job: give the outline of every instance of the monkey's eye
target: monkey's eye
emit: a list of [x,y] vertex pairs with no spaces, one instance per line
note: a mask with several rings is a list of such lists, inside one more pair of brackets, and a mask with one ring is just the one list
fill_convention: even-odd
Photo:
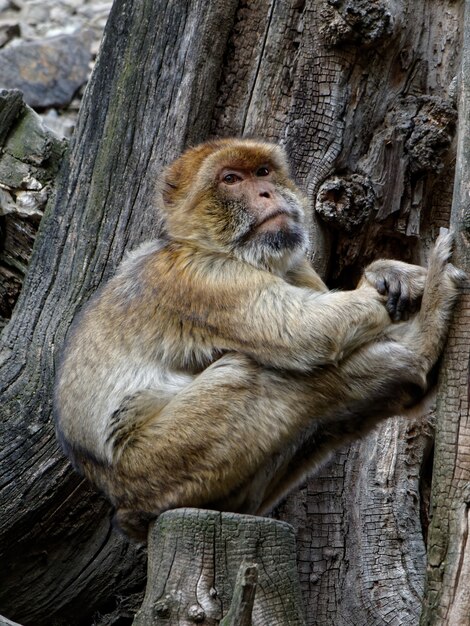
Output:
[[261,177],[268,176],[270,173],[270,171],[268,167],[262,166],[264,167],[260,167],[256,172],[256,176]]
[[241,177],[236,174],[232,173],[227,173],[223,178],[223,182],[229,185],[235,184],[241,180]]

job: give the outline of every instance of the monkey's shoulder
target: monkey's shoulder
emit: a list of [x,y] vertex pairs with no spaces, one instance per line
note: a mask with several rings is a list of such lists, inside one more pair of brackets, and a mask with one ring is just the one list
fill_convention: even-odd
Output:
[[[117,358],[116,353],[159,361],[171,367],[198,370],[208,365],[233,343],[226,338],[236,334],[233,319],[257,318],[260,307],[274,310],[287,300],[286,307],[291,302],[293,285],[279,277],[228,255],[206,250],[184,242],[157,240],[143,245],[125,259],[113,277],[92,297],[72,326],[69,345],[77,354],[74,360],[101,360],[104,352],[112,362]],[[302,288],[307,280],[298,280]]]
[[189,307],[194,314],[200,304],[217,307],[220,303],[240,296],[241,292],[251,292],[265,288],[268,284],[280,285],[284,282],[280,277],[260,268],[256,268],[229,254],[206,249],[188,242],[158,240],[145,244],[133,253],[122,263],[107,289],[103,293],[103,298],[124,303],[133,300],[136,304],[140,300],[151,299],[153,304],[160,304],[164,307],[170,308],[174,306],[179,309]]

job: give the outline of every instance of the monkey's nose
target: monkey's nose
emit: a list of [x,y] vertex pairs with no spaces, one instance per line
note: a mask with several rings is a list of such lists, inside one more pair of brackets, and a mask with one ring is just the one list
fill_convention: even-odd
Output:
[[271,194],[267,191],[260,192],[260,197],[267,198],[271,198]]

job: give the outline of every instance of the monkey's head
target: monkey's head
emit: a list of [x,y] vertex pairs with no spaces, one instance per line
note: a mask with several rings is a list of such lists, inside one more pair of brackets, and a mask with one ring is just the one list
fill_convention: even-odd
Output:
[[277,145],[250,140],[236,139],[224,139],[205,143],[187,151],[164,171],[161,183],[161,192],[169,236],[177,240],[188,240],[212,250],[232,254],[255,265],[266,268],[287,267],[292,259],[305,251],[307,244],[307,237],[304,219],[305,198],[291,179],[284,151]]

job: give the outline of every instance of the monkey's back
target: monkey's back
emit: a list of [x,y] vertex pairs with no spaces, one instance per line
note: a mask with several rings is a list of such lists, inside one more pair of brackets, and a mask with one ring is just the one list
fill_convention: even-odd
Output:
[[173,315],[161,300],[162,296],[153,282],[151,291],[142,279],[144,266],[149,264],[162,248],[162,241],[157,241],[144,245],[125,260],[114,277],[96,293],[73,322],[64,347],[56,379],[54,404],[57,430],[64,447],[73,460],[85,453],[103,463],[111,463],[113,458],[112,435],[113,424],[126,401],[139,391],[148,390],[159,395],[164,403],[193,380],[193,376],[183,372],[168,362],[167,353],[175,353],[172,338],[163,328],[169,329],[178,322],[167,319]]

